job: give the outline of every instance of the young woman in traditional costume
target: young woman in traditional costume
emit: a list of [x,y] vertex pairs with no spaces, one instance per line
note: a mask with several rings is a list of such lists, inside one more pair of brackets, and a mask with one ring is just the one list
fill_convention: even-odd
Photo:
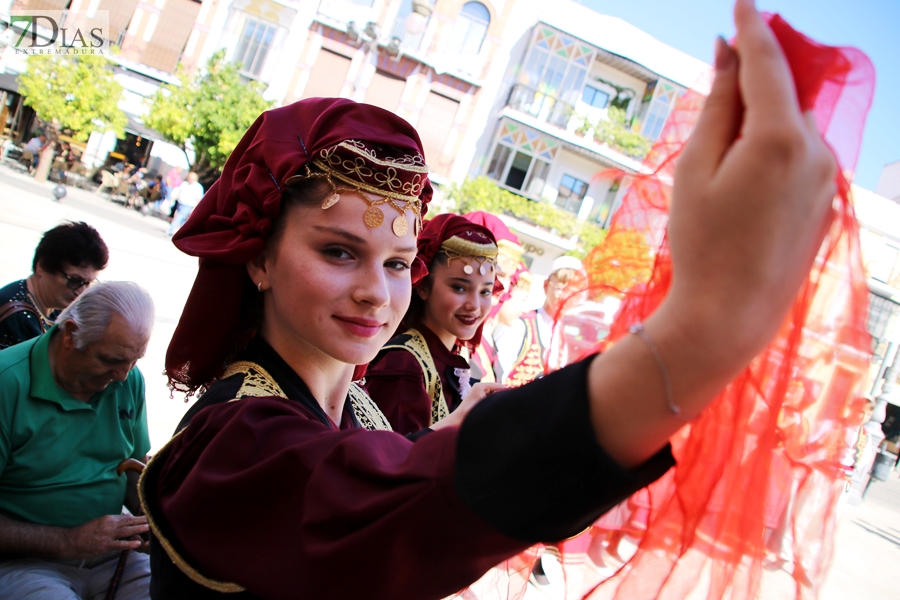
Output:
[[490,313],[484,324],[480,343],[473,351],[470,360],[473,377],[483,382],[502,382],[503,373],[497,361],[497,346],[495,336],[522,314],[531,286],[531,276],[522,260],[524,249],[517,237],[501,219],[495,215],[482,211],[475,211],[462,215],[468,220],[485,227],[492,233],[497,241],[498,251],[496,264],[497,270],[497,281],[502,285],[502,289],[496,289]]
[[[427,222],[417,241],[418,248],[417,259],[427,266],[429,274],[414,285],[411,302],[403,321],[402,333],[389,341],[368,368],[366,375],[367,391],[399,434],[412,434],[431,426],[458,409],[462,418],[473,403],[462,403],[471,390],[469,361],[459,353],[464,344],[470,351],[479,345],[484,322],[490,310],[496,275],[497,243],[489,230],[458,215],[442,214]],[[480,398],[484,391],[476,389],[474,395]]]
[[242,139],[218,180],[174,239],[180,249],[200,257],[198,276],[166,357],[170,379],[188,389],[209,385],[186,427],[150,461],[141,481],[142,499],[152,531],[153,597],[205,598],[232,592],[258,598],[442,598],[464,587],[494,565],[534,543],[564,539],[584,529],[604,511],[667,471],[673,461],[666,441],[705,405],[773,337],[809,270],[832,210],[834,160],[818,134],[798,110],[790,73],[772,35],[749,0],[737,0],[738,54],[719,41],[717,77],[704,113],[680,161],[669,229],[674,267],[672,290],[652,317],[606,352],[516,389],[495,392],[473,408],[459,427],[446,427],[411,440],[390,431],[365,431],[386,426],[378,411],[352,390],[355,366],[371,361],[398,327],[423,268],[415,262],[417,228],[431,192],[417,134],[390,112],[346,100],[310,99],[265,113]]

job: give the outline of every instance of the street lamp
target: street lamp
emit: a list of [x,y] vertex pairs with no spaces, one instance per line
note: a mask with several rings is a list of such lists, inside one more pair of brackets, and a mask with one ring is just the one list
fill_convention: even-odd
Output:
[[408,15],[404,21],[405,30],[412,35],[418,35],[424,32],[429,17],[432,12],[432,8],[430,4],[423,0],[413,0],[412,5],[412,12]]

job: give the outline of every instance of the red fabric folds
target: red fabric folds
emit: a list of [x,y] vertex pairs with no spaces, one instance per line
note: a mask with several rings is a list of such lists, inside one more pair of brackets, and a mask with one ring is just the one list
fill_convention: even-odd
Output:
[[[859,249],[858,229],[849,195],[849,183],[859,152],[864,121],[874,90],[874,70],[866,55],[855,49],[823,46],[795,31],[779,15],[767,16],[793,70],[800,106],[813,112],[817,125],[839,162],[836,216],[812,270],[778,336],[706,410],[672,440],[678,468],[601,519],[590,533],[595,549],[607,544],[606,568],[601,572],[564,568],[572,597],[639,600],[696,598],[737,600],[761,597],[784,597],[784,589],[766,591],[765,585],[787,577],[796,599],[816,596],[832,556],[831,541],[850,448],[858,423],[859,402],[870,357],[870,339],[865,327],[868,292]],[[589,279],[588,295],[595,301],[612,295],[623,300],[606,344],[627,334],[629,325],[650,315],[666,294],[671,280],[671,263],[665,233],[674,162],[702,108],[703,98],[691,91],[684,94],[645,163],[653,174],[634,176],[605,242],[584,260]],[[777,567],[771,577],[763,577],[765,566]]]

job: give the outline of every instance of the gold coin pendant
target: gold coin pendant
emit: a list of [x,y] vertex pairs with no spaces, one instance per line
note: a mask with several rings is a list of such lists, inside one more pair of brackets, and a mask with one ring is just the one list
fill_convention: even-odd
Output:
[[406,220],[405,215],[400,215],[393,220],[392,225],[392,229],[395,236],[399,237],[403,237],[408,231],[408,223]]
[[330,208],[338,202],[341,196],[337,193],[333,193],[323,202],[322,207],[323,210]]
[[363,219],[366,226],[370,228],[377,228],[384,222],[384,214],[377,206],[370,206],[364,214]]

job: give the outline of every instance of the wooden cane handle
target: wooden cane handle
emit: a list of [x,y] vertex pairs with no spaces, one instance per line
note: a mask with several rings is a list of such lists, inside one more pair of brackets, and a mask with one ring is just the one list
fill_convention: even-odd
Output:
[[129,458],[120,462],[116,469],[118,475],[123,475],[127,471],[132,471],[141,474],[145,468],[145,464],[133,458]]

